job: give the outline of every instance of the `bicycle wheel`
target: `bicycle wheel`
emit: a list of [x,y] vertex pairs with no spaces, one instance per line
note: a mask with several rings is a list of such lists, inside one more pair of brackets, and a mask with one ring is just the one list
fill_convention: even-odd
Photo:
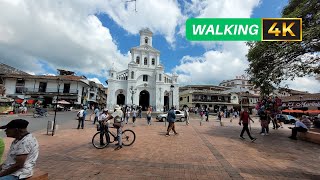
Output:
[[124,146],[128,146],[132,145],[135,141],[136,136],[134,132],[131,130],[127,130],[129,129],[125,130],[122,132],[122,143]]
[[107,140],[106,139],[105,134],[103,137],[103,141],[101,145],[100,138],[100,132],[98,132],[93,136],[92,140],[92,144],[95,148],[100,149],[101,149],[105,148],[108,144]]

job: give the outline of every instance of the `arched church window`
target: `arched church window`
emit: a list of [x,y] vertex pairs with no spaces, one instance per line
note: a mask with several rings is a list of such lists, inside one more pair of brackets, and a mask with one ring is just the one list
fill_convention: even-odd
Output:
[[145,44],[148,44],[148,37],[145,37]]
[[136,64],[140,64],[140,57],[138,55],[136,58]]
[[147,57],[145,57],[144,60],[144,65],[147,65]]
[[159,74],[159,81],[162,81],[162,74]]
[[155,65],[155,60],[156,59],[152,58],[152,65]]
[[131,75],[131,79],[134,79],[134,72],[132,70]]

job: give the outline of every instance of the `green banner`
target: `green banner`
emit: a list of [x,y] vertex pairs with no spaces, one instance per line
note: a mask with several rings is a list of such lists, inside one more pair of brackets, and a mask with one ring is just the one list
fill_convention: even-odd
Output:
[[186,38],[191,41],[261,41],[262,37],[261,33],[262,29],[262,20],[259,18],[191,18],[186,21]]

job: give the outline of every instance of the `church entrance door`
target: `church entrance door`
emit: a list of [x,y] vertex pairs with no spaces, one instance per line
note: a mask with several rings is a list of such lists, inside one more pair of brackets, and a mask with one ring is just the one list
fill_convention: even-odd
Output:
[[117,99],[117,105],[121,105],[120,106],[125,104],[125,98],[124,94],[118,94]]
[[142,111],[146,111],[150,104],[149,105],[150,99],[150,95],[148,91],[144,90],[140,92],[139,99],[139,107],[140,105],[142,107]]

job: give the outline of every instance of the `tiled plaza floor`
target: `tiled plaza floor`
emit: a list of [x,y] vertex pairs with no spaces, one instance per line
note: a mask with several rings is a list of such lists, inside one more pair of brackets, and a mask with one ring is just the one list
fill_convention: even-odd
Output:
[[[139,119],[136,128],[130,124],[125,126],[124,129],[131,129],[135,131],[137,138],[135,143],[129,147],[125,147],[118,151],[113,150],[116,145],[113,144],[104,149],[95,149],[91,144],[91,139],[96,130],[94,125],[87,121],[85,129],[75,129],[77,123],[65,125],[58,130],[54,137],[45,135],[45,130],[34,133],[40,143],[40,156],[37,163],[38,168],[49,173],[49,179],[149,179],[246,179],[320,179],[320,145],[310,143],[302,141],[294,141],[289,139],[290,132],[287,127],[277,130],[271,130],[270,136],[261,136],[257,133],[260,131],[258,122],[253,124],[252,131],[254,136],[258,138],[254,143],[248,140],[240,140],[239,135],[241,128],[235,119],[231,124],[229,119],[223,119],[224,126],[220,126],[219,122],[214,119],[199,126],[199,119],[192,118],[189,127],[181,122],[176,122],[176,128],[180,135],[165,137],[166,128],[163,122],[155,122],[150,126],[146,126],[146,119]],[[5,139],[8,148],[11,139]]]

